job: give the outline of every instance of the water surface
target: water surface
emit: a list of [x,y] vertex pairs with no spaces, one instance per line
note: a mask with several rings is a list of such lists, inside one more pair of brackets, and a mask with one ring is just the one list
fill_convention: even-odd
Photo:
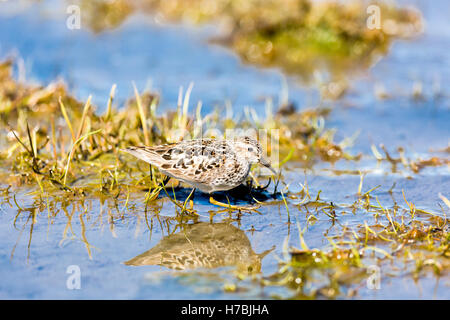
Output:
[[[202,100],[207,111],[229,99],[238,114],[247,104],[263,111],[265,97],[279,98],[284,77],[278,70],[257,68],[242,64],[236,55],[220,47],[206,44],[214,29],[183,26],[164,26],[149,22],[147,17],[133,16],[117,29],[95,35],[85,29],[70,31],[65,26],[65,8],[52,1],[44,1],[11,13],[9,3],[0,2],[0,58],[12,53],[23,59],[23,67],[17,67],[17,77],[24,68],[26,80],[46,85],[60,76],[77,98],[84,100],[91,94],[100,112],[104,109],[112,83],[118,84],[117,106],[132,95],[132,80],[140,90],[150,86],[161,91],[163,110],[176,106],[179,87],[195,83],[191,101]],[[87,213],[78,210],[70,217],[74,204],[68,206],[66,212],[60,206],[58,215],[49,218],[47,211],[39,212],[33,227],[28,212],[20,212],[11,197],[3,196],[0,200],[0,269],[6,276],[0,282],[0,299],[92,299],[212,299],[288,297],[294,293],[283,287],[261,288],[248,279],[241,283],[247,290],[227,294],[224,284],[237,283],[231,267],[177,271],[158,266],[131,266],[123,263],[155,247],[168,233],[167,227],[151,215],[152,229],[147,226],[142,193],[130,202],[136,206],[133,210],[123,209],[124,201],[120,201],[119,212],[110,202],[104,203],[97,199],[90,199]],[[439,192],[450,198],[450,180],[448,167],[426,168],[416,175],[403,169],[393,175],[388,164],[379,165],[371,155],[370,146],[382,143],[395,154],[396,147],[403,146],[408,157],[446,156],[440,150],[448,146],[450,134],[449,92],[445,84],[450,81],[450,30],[445,14],[450,8],[447,2],[412,1],[421,9],[427,22],[425,33],[417,40],[395,42],[387,56],[383,58],[365,75],[351,80],[350,92],[340,100],[324,103],[334,108],[325,126],[337,128],[337,141],[360,132],[349,152],[366,154],[360,163],[339,161],[334,168],[370,171],[364,181],[364,191],[381,184],[373,193],[385,205],[392,206],[392,196],[400,203],[402,199],[402,188],[417,207],[435,212],[441,212]],[[237,249],[261,253],[275,246],[275,250],[262,259],[261,270],[264,276],[274,273],[278,265],[276,257],[282,257],[283,240],[289,235],[289,244],[299,247],[298,232],[295,224],[289,225],[285,206],[280,203],[262,207],[259,214],[244,213],[240,220],[231,222],[249,240],[250,250],[244,238]],[[429,274],[414,282],[406,270],[401,276],[393,277],[383,274],[380,291],[360,288],[358,298],[378,298],[449,298],[449,277],[438,279]],[[330,163],[320,163],[306,174],[311,195],[320,192],[323,199],[339,204],[352,203],[360,181],[359,175],[334,175]],[[319,220],[303,235],[310,248],[323,248],[329,245],[324,235],[339,231],[326,215],[319,215]],[[315,87],[305,87],[290,77],[288,81],[290,99],[301,109],[319,104],[319,95]],[[67,290],[67,269],[70,265],[79,265],[82,276],[82,290]],[[208,203],[208,197],[196,193],[195,205],[201,215],[199,221],[210,222],[209,213],[216,208]],[[366,214],[342,215],[343,207],[337,212],[340,223],[356,227],[371,218]],[[292,192],[299,191],[305,177],[302,169],[287,172],[285,178]],[[15,197],[21,208],[35,208],[36,198],[22,191]],[[296,208],[293,201],[289,201],[290,214],[303,226],[307,225],[307,215]],[[392,98],[384,100],[377,99],[374,93],[375,83],[382,83]],[[161,202],[161,217],[175,216],[175,207],[166,199]],[[423,85],[423,100],[414,100],[411,94],[414,82]],[[228,214],[218,214],[212,221],[219,223],[228,221]],[[190,190],[181,190],[176,197],[184,198]],[[387,192],[395,182],[394,194]],[[85,243],[90,243],[91,260]],[[172,223],[168,228],[172,232],[176,225]],[[112,211],[115,218],[111,220],[108,210]],[[73,234],[67,221],[72,221]]]

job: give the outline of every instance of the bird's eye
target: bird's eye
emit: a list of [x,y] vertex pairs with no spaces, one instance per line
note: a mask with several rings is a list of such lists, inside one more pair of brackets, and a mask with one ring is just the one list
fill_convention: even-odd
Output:
[[253,152],[253,148],[251,147],[249,147],[248,150],[249,152]]

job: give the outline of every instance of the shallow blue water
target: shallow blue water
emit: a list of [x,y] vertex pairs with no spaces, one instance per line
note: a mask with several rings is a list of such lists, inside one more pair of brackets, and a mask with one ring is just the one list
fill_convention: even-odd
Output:
[[[265,97],[271,97],[278,101],[284,76],[276,69],[264,70],[241,63],[236,55],[216,45],[207,45],[208,38],[214,33],[213,28],[200,29],[186,26],[162,26],[150,23],[147,17],[133,16],[117,29],[96,35],[85,28],[70,31],[65,24],[65,6],[57,1],[44,1],[16,14],[7,12],[8,3],[0,3],[0,56],[4,57],[13,54],[23,58],[26,80],[46,84],[58,77],[62,78],[78,98],[85,100],[91,93],[100,113],[105,108],[111,86],[117,84],[116,105],[121,106],[125,100],[133,95],[132,82],[142,91],[150,86],[161,92],[162,98],[161,110],[175,107],[180,85],[186,90],[190,82],[195,82],[191,98],[191,111],[200,99],[203,103],[203,111],[207,112],[217,106],[224,106],[225,100],[230,100],[236,113],[240,113],[247,105],[262,111]],[[338,128],[338,138],[348,137],[360,131],[360,137],[356,142],[355,151],[369,152],[371,142],[375,144],[390,142],[412,148],[414,152],[427,152],[430,148],[441,149],[447,145],[450,134],[450,107],[446,83],[450,82],[450,59],[447,50],[450,45],[448,22],[444,13],[450,6],[445,0],[432,5],[425,1],[412,2],[421,9],[426,19],[425,34],[413,41],[400,41],[393,44],[391,52],[378,63],[364,76],[353,79],[349,93],[341,101],[330,103],[336,110],[330,120],[329,126]],[[288,79],[290,99],[302,109],[319,104],[319,95],[314,88],[302,88],[294,79]],[[384,101],[374,99],[374,83],[382,83],[392,98]],[[425,101],[413,102],[411,96],[413,83],[417,81],[422,83]],[[445,98],[435,99],[433,95],[436,87]]]
[[[242,64],[237,56],[224,49],[206,44],[208,37],[214,32],[211,28],[197,29],[185,26],[163,26],[147,23],[143,17],[133,17],[117,29],[94,35],[87,30],[70,31],[65,26],[64,6],[54,6],[56,1],[45,1],[15,14],[7,11],[11,4],[0,2],[0,58],[14,52],[25,61],[26,80],[45,84],[60,76],[79,99],[85,99],[91,94],[100,111],[104,108],[113,82],[118,84],[116,105],[120,106],[132,93],[132,80],[141,91],[151,82],[163,94],[162,109],[173,108],[176,104],[179,86],[187,87],[192,80],[195,84],[191,99],[192,106],[202,99],[205,112],[229,99],[237,113],[247,104],[263,111],[262,97],[272,96],[277,99],[282,86],[283,75],[278,70],[263,70]],[[142,207],[126,219],[115,221],[113,233],[106,219],[102,225],[95,223],[100,216],[100,203],[93,199],[85,236],[93,246],[91,261],[81,238],[80,220],[77,213],[73,218],[73,226],[77,239],[60,243],[67,220],[61,212],[49,226],[45,211],[41,213],[34,227],[31,245],[28,250],[29,223],[26,214],[21,215],[16,229],[11,228],[17,209],[12,202],[0,205],[0,270],[7,275],[0,282],[0,298],[160,298],[260,298],[275,293],[288,296],[288,292],[277,287],[262,291],[249,285],[249,291],[230,295],[223,291],[223,283],[234,281],[227,269],[214,270],[209,276],[194,272],[188,276],[180,276],[159,267],[129,267],[123,262],[149,249],[160,241],[164,229],[156,224],[152,234],[144,227]],[[448,145],[450,136],[450,112],[448,84],[450,80],[450,30],[446,16],[450,8],[449,2],[414,1],[421,9],[427,21],[425,34],[417,40],[395,42],[390,52],[363,76],[353,79],[349,93],[341,100],[327,103],[334,107],[326,125],[337,128],[337,141],[360,131],[359,137],[349,152],[371,154],[369,145],[382,143],[395,154],[395,147],[404,146],[408,156],[425,158]],[[373,158],[366,157],[355,167],[355,163],[339,162],[335,167],[349,169],[372,169],[364,183],[364,190],[382,184],[374,193],[383,204],[391,204],[391,197],[387,191],[395,181],[394,197],[400,202],[402,188],[419,208],[440,212],[438,192],[450,197],[450,180],[448,168],[429,168],[416,175],[409,173],[388,174],[390,170],[388,164],[378,168]],[[276,270],[277,264],[274,254],[281,256],[284,238],[290,234],[290,243],[298,247],[297,228],[286,225],[287,215],[284,205],[263,207],[260,215],[244,215],[238,227],[246,233],[255,252],[260,253],[276,244],[275,252],[263,259],[262,272],[268,275]],[[424,278],[415,284],[409,279],[385,277],[380,291],[361,290],[362,298],[449,298],[448,280],[436,283],[434,278]],[[349,203],[358,189],[359,177],[350,175],[336,176],[325,170],[330,168],[330,164],[319,164],[308,176],[311,195],[321,190],[324,199],[338,203]],[[316,105],[319,101],[316,89],[303,87],[289,78],[290,99],[302,108]],[[303,235],[309,247],[322,247],[328,243],[322,234],[333,226],[324,216]],[[67,267],[72,264],[80,266],[82,274],[82,290],[67,290]],[[286,173],[286,180],[294,191],[304,179],[303,170]],[[377,101],[373,92],[375,82],[382,82],[393,98]],[[423,82],[425,100],[417,102],[410,97],[414,81]],[[211,208],[204,196],[196,195],[195,205],[205,217]],[[344,215],[339,218],[353,226],[362,223],[366,217]],[[17,197],[21,207],[31,206],[32,198],[22,194]],[[173,216],[175,208],[166,200],[162,214]],[[440,84],[442,97],[436,99],[432,92]],[[298,213],[300,224],[305,225],[306,217]]]
[[[191,81],[195,84],[192,96],[193,106],[199,100],[203,101],[205,111],[210,110],[217,104],[223,105],[225,99],[230,99],[239,109],[248,104],[255,105],[256,99],[262,96],[276,95],[280,92],[282,75],[275,71],[263,71],[250,66],[243,66],[235,55],[217,46],[206,46],[209,31],[177,26],[168,26],[148,25],[149,17],[133,16],[117,29],[96,35],[83,27],[79,30],[69,30],[66,26],[65,6],[60,4],[55,7],[48,5],[37,5],[18,15],[5,15],[0,20],[0,56],[16,51],[24,60],[28,77],[42,83],[48,83],[60,75],[78,97],[84,101],[91,93],[94,100],[101,110],[105,108],[111,86],[117,84],[117,102],[119,106],[128,98],[133,95],[132,81],[142,90],[151,84],[162,93],[164,107],[175,107],[180,86],[187,88]],[[42,16],[50,10],[50,19]]]
[[[20,237],[20,230],[26,221],[26,214],[22,215],[16,225],[19,230],[11,231],[14,214],[0,214],[0,268],[7,276],[0,283],[0,298],[9,298],[93,299],[175,299],[266,298],[275,293],[288,297],[289,292],[280,288],[262,288],[243,282],[249,291],[229,295],[222,290],[225,283],[235,283],[236,279],[224,268],[177,273],[159,266],[125,266],[123,262],[155,246],[167,232],[160,228],[156,220],[152,235],[144,225],[142,208],[129,213],[125,219],[116,221],[112,233],[104,212],[102,224],[98,223],[100,214],[100,204],[93,199],[91,212],[83,218],[87,228],[86,237],[92,246],[92,261],[88,257],[87,251],[81,239],[81,229],[77,212],[73,217],[72,226],[77,238],[60,243],[67,220],[61,211],[49,226],[45,211],[40,214],[34,227],[28,259],[29,222]],[[266,276],[278,270],[276,256],[281,257],[284,238],[289,235],[291,245],[299,247],[297,226],[287,226],[287,213],[283,205],[263,207],[260,214],[243,214],[240,225],[232,223],[245,232],[255,252],[260,253],[275,245],[276,249],[263,260],[262,271]],[[359,298],[433,298],[448,299],[448,283],[445,277],[438,281],[432,276],[421,278],[415,285],[410,277],[391,277],[387,275],[382,277],[381,290],[375,291],[361,288]],[[399,178],[392,197],[401,205],[403,188],[408,199],[413,199],[418,207],[435,212],[440,210],[437,199],[428,195],[450,188],[449,177],[419,177],[413,180]],[[314,196],[320,189],[322,199],[338,204],[351,203],[359,184],[359,176],[334,178],[308,175],[309,192]],[[319,221],[308,228],[304,236],[309,248],[322,248],[328,244],[323,232],[330,234],[340,229],[326,216],[319,214]],[[377,196],[382,204],[388,206],[392,205],[391,196],[388,192],[392,178],[382,177],[366,177],[363,192],[379,184],[383,186],[372,193]],[[81,290],[67,290],[66,283],[69,276],[66,272],[69,265],[78,265],[81,271]],[[342,214],[338,212],[338,223],[354,226],[369,218],[367,214]],[[291,219],[297,219],[305,227],[307,216],[290,205]],[[201,215],[206,215],[211,208],[203,205],[202,195],[197,194],[195,205]],[[170,202],[165,201],[164,212],[173,216]],[[18,201],[25,209],[27,201],[25,197],[19,196]],[[298,176],[292,174],[287,177],[287,182],[298,181]],[[10,254],[18,240],[13,259]],[[218,215],[213,221],[218,222],[222,219]],[[2,209],[8,210],[8,206],[2,204]]]

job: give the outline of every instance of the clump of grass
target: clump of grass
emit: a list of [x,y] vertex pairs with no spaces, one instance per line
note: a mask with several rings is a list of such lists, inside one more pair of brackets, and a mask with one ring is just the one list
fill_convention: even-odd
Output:
[[[397,147],[398,157],[393,157],[383,144],[379,146],[384,153],[384,157],[374,144],[371,147],[372,153],[379,162],[386,162],[391,164],[391,169],[393,173],[397,172],[399,171],[399,167],[417,174],[418,173],[425,168],[430,167],[450,166],[450,160],[444,157],[434,156],[424,159],[419,158],[415,159],[411,159],[406,157],[405,153],[405,149],[402,147]],[[444,152],[446,150],[441,150]]]
[[300,299],[335,298],[342,295],[344,286],[359,282],[365,278],[366,268],[361,265],[359,252],[351,249],[342,249],[336,248],[328,251],[316,249],[306,250],[301,250],[295,249],[290,252],[291,257],[289,261],[285,263],[281,263],[279,271],[267,277],[262,281],[265,286],[282,285],[292,290],[295,294],[290,298]]
[[[323,1],[316,3],[310,0],[218,0],[214,1],[192,0],[141,0],[137,6],[135,2],[125,0],[115,1],[98,0],[92,1],[79,0],[91,28],[97,32],[117,25],[133,11],[147,12],[161,19],[161,15],[170,21],[185,21],[191,23],[201,23],[220,22],[226,26],[223,37],[214,40],[229,47],[241,56],[244,61],[262,66],[274,66],[282,68],[287,73],[298,75],[304,80],[310,81],[314,80],[315,71],[328,73],[332,81],[323,85],[324,97],[337,98],[347,90],[346,75],[351,72],[369,67],[378,56],[386,54],[393,39],[411,37],[421,33],[423,25],[420,13],[409,8],[400,8],[385,1],[375,1],[371,2],[356,0],[342,2],[330,1]],[[369,16],[367,9],[370,4],[376,4],[380,11],[380,28],[368,28],[367,23]]]
[[109,30],[118,27],[135,9],[135,4],[133,1],[125,0],[103,1],[105,0],[77,0],[83,13],[90,13],[88,14],[82,14],[83,22],[91,28],[94,32],[98,33],[104,30]]
[[[333,140],[332,132],[322,126],[328,111],[323,109],[312,109],[301,112],[294,111],[273,113],[269,100],[266,118],[258,116],[255,110],[248,108],[246,115],[242,120],[222,117],[218,110],[202,116],[200,101],[193,116],[189,110],[192,84],[185,91],[181,87],[178,105],[171,110],[158,116],[156,111],[161,97],[151,92],[140,93],[135,87],[135,94],[119,109],[114,104],[115,85],[113,86],[103,114],[98,114],[90,98],[84,103],[78,101],[69,94],[62,83],[53,83],[45,87],[25,85],[14,80],[12,73],[12,61],[0,62],[0,119],[1,125],[0,153],[1,205],[17,208],[16,222],[25,217],[21,228],[29,227],[29,248],[34,226],[45,211],[50,224],[60,211],[68,218],[61,245],[70,240],[81,241],[91,259],[96,248],[89,243],[86,224],[90,217],[89,208],[96,199],[102,203],[107,202],[109,227],[114,236],[114,221],[122,218],[139,204],[144,206],[145,224],[150,231],[154,220],[162,221],[158,213],[165,201],[164,192],[178,213],[174,219],[180,219],[185,222],[198,220],[199,216],[191,203],[179,202],[172,186],[160,182],[164,179],[156,170],[141,162],[120,153],[119,149],[132,145],[149,145],[175,142],[185,139],[205,137],[217,134],[218,130],[233,129],[244,131],[248,129],[278,129],[280,150],[271,150],[271,144],[267,152],[281,152],[279,167],[288,161],[298,160],[309,166],[318,160],[334,161],[343,157],[349,157]],[[259,205],[252,207],[243,207],[230,204],[211,213],[211,217],[221,214],[232,219],[232,212],[237,212],[238,222],[242,215],[252,212],[263,203],[253,198]],[[250,174],[256,186],[250,183],[249,187],[254,193],[263,192],[267,188],[258,183],[259,176],[257,171]],[[34,203],[25,206],[16,200],[15,194],[25,189]],[[77,215],[81,228],[80,232],[73,231],[72,223]],[[330,155],[329,150],[340,151],[334,158],[323,158],[324,154]]]
[[[11,61],[0,64],[0,100],[3,107],[0,111],[1,130],[0,153],[0,210],[5,206],[16,209],[17,213],[12,226],[19,231],[18,243],[24,230],[28,228],[28,257],[31,251],[34,226],[46,217],[50,226],[59,214],[67,218],[60,245],[75,240],[85,247],[89,258],[95,258],[96,247],[89,242],[88,228],[106,223],[115,237],[115,221],[136,218],[136,234],[142,226],[151,232],[156,224],[168,234],[188,223],[196,223],[202,217],[193,204],[178,199],[174,185],[161,184],[162,178],[155,169],[118,152],[120,148],[132,145],[170,143],[186,138],[195,138],[209,129],[277,129],[280,142],[280,164],[290,161],[300,161],[305,167],[320,161],[333,162],[342,159],[355,159],[334,142],[332,130],[325,129],[323,120],[327,115],[328,110],[318,108],[297,112],[279,105],[279,113],[267,112],[265,119],[250,108],[242,121],[221,117],[218,110],[206,115],[201,115],[199,103],[194,116],[189,112],[191,85],[186,91],[180,90],[179,104],[168,112],[158,116],[156,112],[160,98],[156,93],[136,91],[121,109],[114,106],[114,85],[103,114],[98,114],[88,98],[87,103],[81,103],[69,95],[62,84],[52,84],[44,88],[17,83],[11,76]],[[449,243],[449,232],[447,221],[442,215],[419,208],[404,193],[403,206],[396,201],[388,207],[386,203],[381,203],[374,193],[380,187],[363,188],[363,175],[353,203],[339,204],[328,199],[320,191],[313,195],[305,180],[299,193],[291,193],[287,185],[282,191],[282,197],[275,200],[288,211],[285,220],[291,223],[296,214],[305,214],[306,220],[305,229],[299,229],[301,249],[292,249],[285,259],[281,261],[279,272],[261,279],[261,284],[267,286],[286,286],[294,291],[293,298],[305,298],[354,296],[367,276],[368,267],[375,264],[388,271],[393,257],[403,262],[406,272],[415,279],[432,272],[437,278],[448,275]],[[324,219],[330,222],[331,226],[324,235],[330,244],[322,248],[311,248],[306,241],[308,227]],[[256,210],[246,211],[228,201],[228,205],[209,212],[210,222],[217,216],[228,222],[238,222],[246,214],[258,214]],[[345,214],[358,214],[368,218],[358,226],[348,227],[341,223]],[[259,181],[260,176],[255,170],[252,174],[256,188],[251,187],[252,191],[264,190]],[[165,205],[173,207],[176,214],[170,217],[159,215]],[[93,221],[92,206],[95,201],[101,204],[98,220]],[[29,201],[22,203],[15,195],[20,191],[28,192]],[[257,200],[259,207],[272,204]],[[448,206],[448,198],[441,196],[444,206]],[[386,158],[396,162],[391,156],[386,154]],[[15,254],[16,245],[12,250],[11,257]],[[449,209],[442,208],[445,216]]]
[[[363,194],[359,191],[353,204],[331,204],[316,197],[315,201],[302,201],[299,205],[299,210],[307,215],[307,224],[312,216],[315,220],[328,218],[333,226],[324,235],[330,244],[321,248],[309,248],[303,239],[306,229],[302,230],[298,227],[301,249],[288,248],[286,240],[284,249],[285,257],[279,263],[279,271],[261,280],[263,286],[285,286],[293,291],[291,298],[300,299],[355,297],[360,289],[365,287],[374,267],[381,271],[381,282],[388,275],[393,278],[401,269],[401,274],[415,281],[430,274],[437,278],[448,277],[450,249],[450,231],[446,217],[448,208],[441,214],[418,208],[403,195],[404,207],[393,198],[393,203],[389,208],[381,204],[375,196],[376,202],[371,203],[373,191],[376,187]],[[364,215],[366,219],[356,228],[341,224],[340,220],[348,213]],[[335,214],[331,215],[324,211],[324,207],[332,208]],[[445,205],[450,205],[445,197],[440,196]],[[306,186],[300,193],[306,194]]]
[[159,103],[159,95],[149,92],[139,93],[135,87],[135,95],[119,110],[113,106],[115,85],[112,89],[103,115],[99,115],[89,100],[83,104],[69,95],[62,84],[51,84],[45,88],[28,86],[14,81],[11,74],[11,61],[0,64],[0,100],[8,107],[0,111],[0,120],[4,125],[2,130],[5,138],[1,140],[0,159],[3,169],[2,176],[4,183],[13,185],[36,184],[32,174],[38,174],[41,188],[50,192],[62,190],[78,193],[117,192],[125,189],[125,185],[134,188],[155,187],[158,183],[158,174],[143,164],[119,152],[119,149],[132,145],[150,145],[177,142],[183,139],[210,137],[228,129],[244,130],[266,129],[270,142],[272,129],[279,129],[279,150],[271,150],[273,144],[268,144],[268,153],[280,151],[280,165],[289,160],[298,160],[309,166],[318,160],[334,162],[342,158],[353,158],[333,141],[333,132],[323,128],[323,120],[328,110],[314,109],[298,112],[292,112],[287,115],[267,113],[266,119],[255,116],[256,112],[249,108],[244,120],[224,119],[218,110],[203,116],[198,106],[194,117],[189,111],[191,86],[184,92],[180,90],[179,106],[159,116],[155,113]]
[[[262,66],[279,66],[287,73],[300,75],[305,79],[311,80],[315,71],[329,71],[334,79],[339,79],[350,70],[369,67],[378,56],[387,52],[392,39],[412,36],[420,32],[422,28],[421,16],[417,12],[396,7],[383,2],[374,2],[380,9],[381,19],[381,28],[371,30],[366,25],[368,16],[366,9],[370,3],[358,0],[342,3],[331,1],[317,3],[307,0],[282,1],[278,0],[262,1],[223,0],[212,6],[206,6],[203,1],[171,1],[169,6],[167,1],[151,0],[153,10],[161,12],[171,19],[186,19],[196,22],[200,22],[221,19],[227,19],[231,29],[223,42],[239,54],[245,61]],[[343,82],[335,82],[341,86]]]

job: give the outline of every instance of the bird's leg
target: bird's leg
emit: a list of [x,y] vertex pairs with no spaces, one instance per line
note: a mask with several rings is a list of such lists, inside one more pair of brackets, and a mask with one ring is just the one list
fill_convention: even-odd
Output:
[[249,191],[250,192],[253,187],[253,179],[249,180],[247,180],[247,187]]
[[253,179],[249,180],[247,180],[247,184],[246,187],[247,185],[248,196],[249,194],[251,198],[252,197],[253,181]]
[[272,179],[273,178],[269,178],[268,183],[264,186],[259,186],[256,188],[254,189],[258,191],[263,191],[267,189],[271,183]]
[[173,199],[169,194],[164,186],[160,187],[166,194],[168,198],[171,202],[182,210],[182,213],[186,212],[190,213],[197,214],[193,208],[193,202],[191,202],[191,208],[189,209],[186,208],[186,205],[189,200],[194,193],[195,192],[195,188],[193,189],[187,199],[185,200],[184,205],[180,204],[175,198]]
[[162,182],[163,187],[164,186],[168,183],[171,178],[170,176],[166,176]]
[[[183,211],[186,211],[186,206],[189,200],[191,210],[193,207],[193,203],[194,195],[196,188],[193,188],[189,195],[184,202],[183,207]],[[193,198],[192,199],[192,200],[189,199]]]
[[[211,195],[209,200],[211,204],[216,205],[233,210],[250,211],[255,211],[261,206],[254,206],[250,207],[231,205],[230,203],[226,204],[227,203],[220,202],[216,200],[215,200]],[[228,201],[229,203],[229,200]]]

